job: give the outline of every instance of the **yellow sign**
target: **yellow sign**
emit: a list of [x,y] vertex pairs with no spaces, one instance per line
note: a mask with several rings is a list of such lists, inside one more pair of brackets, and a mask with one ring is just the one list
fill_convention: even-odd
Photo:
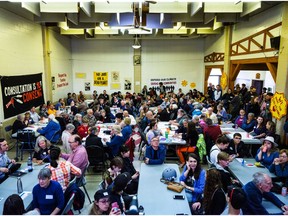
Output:
[[223,72],[220,80],[220,84],[223,90],[224,89],[227,87],[227,76],[225,72]]
[[270,111],[273,117],[279,120],[284,116],[286,116],[287,108],[287,103],[286,99],[284,95],[284,93],[280,93],[276,92],[272,98],[271,97]]
[[86,79],[86,73],[76,73],[76,78],[82,79]]
[[108,86],[108,72],[94,72],[94,86]]

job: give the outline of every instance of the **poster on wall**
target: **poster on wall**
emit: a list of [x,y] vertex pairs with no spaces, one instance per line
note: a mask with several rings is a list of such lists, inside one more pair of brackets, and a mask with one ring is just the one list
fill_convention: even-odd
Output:
[[67,80],[68,75],[65,73],[58,73],[57,78],[58,76],[57,88],[61,88],[69,85],[69,84]]
[[4,118],[6,119],[8,118],[30,110],[32,106],[36,107],[40,105],[44,104],[43,86],[42,79],[42,73],[38,74],[31,75],[11,76],[5,76],[1,77],[1,85],[3,102]]
[[165,87],[166,91],[166,92],[173,91],[178,88],[178,83],[177,78],[153,78],[151,79],[150,80],[150,88],[151,86],[154,90],[159,91],[159,83],[162,82]]
[[115,71],[114,71],[112,72],[111,73],[111,82],[120,82],[120,77],[119,72]]
[[131,90],[132,86],[131,78],[125,78],[124,89],[127,90]]
[[85,91],[90,91],[90,82],[85,82],[84,86],[85,84],[84,88],[85,86]]
[[94,72],[94,86],[108,86],[108,72]]

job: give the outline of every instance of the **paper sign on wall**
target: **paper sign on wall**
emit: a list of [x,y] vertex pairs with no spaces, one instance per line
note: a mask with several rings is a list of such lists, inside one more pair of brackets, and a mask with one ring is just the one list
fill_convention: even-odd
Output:
[[108,72],[94,72],[94,86],[108,86]]

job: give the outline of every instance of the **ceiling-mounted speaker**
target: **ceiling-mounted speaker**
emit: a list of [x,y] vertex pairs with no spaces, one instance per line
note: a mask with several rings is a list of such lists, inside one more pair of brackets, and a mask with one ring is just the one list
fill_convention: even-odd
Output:
[[270,42],[271,48],[275,48],[273,49],[279,50],[280,44],[280,36],[278,36],[276,37],[270,38]]

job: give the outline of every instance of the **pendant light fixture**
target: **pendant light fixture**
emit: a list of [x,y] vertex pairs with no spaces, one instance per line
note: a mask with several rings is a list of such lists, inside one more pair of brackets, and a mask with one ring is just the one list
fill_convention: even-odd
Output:
[[137,49],[141,48],[141,45],[139,41],[138,40],[137,35],[136,33],[136,37],[134,42],[132,46],[133,49]]

